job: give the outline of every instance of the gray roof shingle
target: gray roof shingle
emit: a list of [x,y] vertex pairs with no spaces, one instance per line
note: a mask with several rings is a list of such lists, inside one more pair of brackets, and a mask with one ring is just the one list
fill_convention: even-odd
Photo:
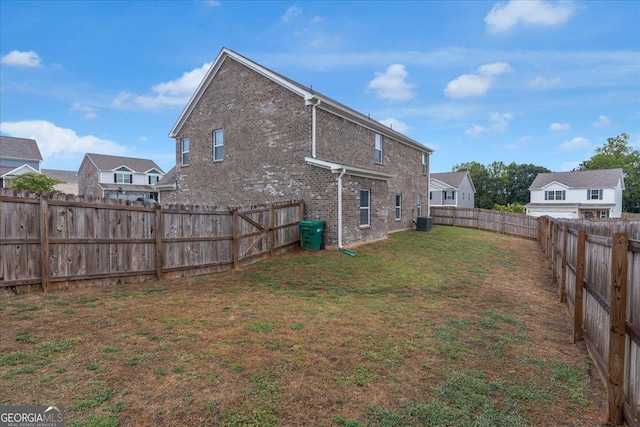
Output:
[[151,169],[156,169],[164,175],[164,172],[153,160],[137,158],[107,155],[91,153],[87,153],[86,155],[96,166],[100,171],[109,171],[124,165],[131,169],[137,173],[143,173]]
[[37,160],[42,161],[43,159],[36,141],[32,139],[20,138],[5,136],[0,136],[0,157],[30,160]]
[[74,183],[78,183],[78,177],[76,171],[57,170],[47,169],[41,169],[41,173],[51,178],[59,179],[67,183],[73,184]]
[[461,184],[464,178],[468,172],[465,171],[461,172],[437,173],[430,173],[430,177],[438,180],[455,188],[458,188]]
[[621,168],[615,169],[606,169],[579,171],[547,173],[539,173],[530,186],[529,190],[538,190],[553,182],[557,182],[571,188],[612,188],[616,186],[619,180],[623,180],[623,172]]

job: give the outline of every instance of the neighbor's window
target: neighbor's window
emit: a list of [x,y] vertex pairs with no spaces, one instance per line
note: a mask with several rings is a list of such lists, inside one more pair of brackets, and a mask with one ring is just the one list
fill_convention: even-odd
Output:
[[219,161],[223,160],[224,154],[224,138],[223,131],[224,130],[221,129],[213,131],[213,161]]
[[422,174],[426,174],[427,172],[427,155],[426,153],[422,153]]
[[189,138],[185,138],[181,140],[181,161],[183,166],[189,165],[190,157],[189,153],[190,147],[190,142]]
[[565,200],[566,196],[566,191],[564,190],[555,190],[557,191],[551,190],[547,190],[549,191],[545,191],[545,200]]
[[159,180],[159,176],[150,175],[149,177],[148,175],[148,184],[150,185],[152,185],[156,184]]
[[589,189],[591,190],[587,190],[587,200],[602,200],[603,198],[603,190],[601,189]]
[[402,195],[399,194],[395,196],[395,219],[397,220],[401,220],[402,216]]
[[419,195],[417,197],[417,216],[420,217],[422,216],[421,210],[422,208],[422,197],[423,196]]
[[601,218],[609,218],[609,211],[599,211],[598,213],[598,217]]
[[360,190],[360,226],[370,226],[370,190]]
[[382,135],[378,134],[375,134],[375,142],[374,157],[375,163],[380,164],[382,164],[383,154]]
[[131,184],[132,182],[132,174],[118,173],[114,173],[114,183],[126,183]]
[[452,191],[444,191],[445,200],[455,200],[455,191],[451,190]]

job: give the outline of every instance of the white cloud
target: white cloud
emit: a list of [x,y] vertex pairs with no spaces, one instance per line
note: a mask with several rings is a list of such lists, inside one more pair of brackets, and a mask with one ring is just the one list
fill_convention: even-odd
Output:
[[87,105],[82,104],[78,102],[76,102],[71,105],[71,110],[73,111],[77,111],[83,113],[85,119],[93,119],[97,118],[97,114],[95,108],[92,107]]
[[377,91],[376,96],[381,99],[386,99],[392,101],[401,101],[408,100],[414,97],[412,90],[413,86],[406,81],[408,74],[403,64],[392,64],[383,72],[376,72],[376,77],[368,83],[368,88]]
[[282,19],[283,22],[288,22],[297,16],[298,16],[302,13],[302,9],[298,7],[295,4],[287,9],[281,19]]
[[610,127],[612,123],[610,118],[606,116],[602,115],[600,115],[597,121],[591,124],[592,127],[599,128],[603,128]]
[[510,150],[515,150],[519,148],[519,146],[517,144],[513,143],[512,144],[508,144],[504,146],[505,149]]
[[558,147],[561,151],[584,150],[593,148],[593,146],[588,139],[581,137],[576,137],[572,139],[561,143]]
[[386,119],[378,121],[394,130],[399,132],[402,133],[406,132],[409,128],[409,126],[405,123],[393,118],[388,118]]
[[207,0],[203,3],[205,3],[205,5],[213,7],[217,7],[221,6],[220,2],[216,0]]
[[529,86],[533,88],[542,89],[553,87],[559,85],[561,81],[560,77],[551,78],[547,78],[540,76],[536,76],[535,79],[528,81]]
[[444,90],[445,94],[452,98],[460,98],[484,95],[489,89],[493,82],[493,78],[499,75],[512,71],[511,67],[508,63],[498,62],[496,63],[486,64],[479,67],[477,74],[465,74],[449,82]]
[[549,130],[554,131],[567,131],[571,130],[571,125],[567,123],[553,123],[549,126]]
[[151,95],[137,95],[124,91],[118,94],[112,101],[112,105],[117,108],[128,108],[133,107],[152,110],[164,107],[183,106],[186,104],[206,74],[212,63],[206,63],[200,67],[190,71],[186,72],[180,77],[176,79],[156,85],[151,88],[155,94]]
[[513,119],[513,115],[509,113],[491,113],[489,119],[489,126],[482,126],[474,124],[473,126],[465,131],[465,135],[471,137],[479,137],[488,132],[504,132],[508,129],[509,121]]
[[62,157],[75,154],[90,152],[109,154],[123,154],[127,151],[125,147],[109,140],[99,138],[93,135],[80,136],[73,130],[59,127],[50,122],[42,120],[35,120],[31,121],[11,122],[0,122],[0,131],[11,136],[33,139],[37,141],[40,150],[45,160],[49,157]]
[[146,136],[141,136],[139,139],[140,142],[146,142],[148,141],[148,137]]
[[37,53],[32,50],[24,52],[14,50],[2,57],[0,61],[2,63],[10,66],[31,67],[38,67],[42,66],[40,57]]
[[487,30],[492,33],[502,33],[507,32],[517,25],[521,24],[535,26],[548,26],[561,25],[567,22],[576,9],[573,3],[566,1],[553,4],[549,2],[540,0],[533,0],[523,1],[513,0],[506,3],[496,3],[484,19],[487,26]]
[[322,17],[320,16],[314,16],[310,22],[310,24],[318,24],[323,22],[326,20]]

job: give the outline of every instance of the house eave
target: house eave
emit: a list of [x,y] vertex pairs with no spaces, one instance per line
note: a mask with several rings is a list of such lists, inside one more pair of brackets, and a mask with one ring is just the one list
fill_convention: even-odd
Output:
[[386,173],[374,170],[356,167],[322,160],[310,157],[305,157],[305,161],[307,164],[329,170],[334,174],[338,174],[344,171],[346,174],[356,176],[387,181],[396,178],[396,175]]

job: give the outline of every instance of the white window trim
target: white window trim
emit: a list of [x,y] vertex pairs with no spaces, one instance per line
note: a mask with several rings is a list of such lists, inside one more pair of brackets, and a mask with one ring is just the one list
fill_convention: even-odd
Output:
[[395,197],[395,220],[398,221],[402,220],[402,195],[398,193]]
[[[376,164],[383,164],[383,138],[381,134],[376,133],[374,139],[374,160]],[[378,153],[379,151],[379,155],[378,157]],[[378,159],[379,156],[379,161]]]
[[[114,175],[114,183],[121,184],[132,184],[133,182],[133,176],[131,173],[119,172],[115,172]],[[128,177],[128,181],[125,180],[125,177]],[[119,179],[121,178],[122,180]]]
[[[190,163],[190,139],[188,138],[182,138],[181,141],[181,165],[184,166],[188,166]],[[185,154],[189,155],[188,156],[188,160],[185,164]],[[185,149],[185,142],[188,147],[186,151]]]
[[422,215],[422,195],[418,195],[417,198],[417,217],[421,217]]
[[[215,162],[219,162],[224,160],[224,133],[223,129],[217,129],[212,132],[213,147],[213,151],[212,155],[214,163]],[[219,148],[217,147],[222,147],[222,157],[217,159],[216,154],[216,148]],[[219,134],[222,136],[220,144],[217,144],[217,137],[215,137]]]
[[422,166],[421,164],[422,169],[421,170],[423,175],[425,175],[427,172],[427,155],[426,153],[422,153],[422,160],[421,158]]
[[[371,226],[371,190],[360,189],[359,205],[360,203],[359,212],[359,228],[366,228]],[[362,195],[365,191],[369,197],[367,197],[368,205],[365,207],[362,206]],[[367,223],[362,225],[361,221],[362,213],[363,209],[367,211]]]

